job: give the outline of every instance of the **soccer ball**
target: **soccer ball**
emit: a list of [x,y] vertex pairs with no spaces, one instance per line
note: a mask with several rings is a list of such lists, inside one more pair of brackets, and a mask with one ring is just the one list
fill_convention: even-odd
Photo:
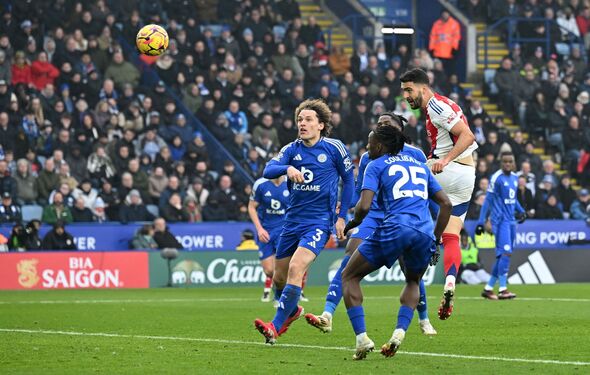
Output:
[[136,45],[139,52],[146,55],[155,56],[163,54],[168,47],[169,41],[169,36],[164,28],[155,24],[149,24],[140,29],[136,37]]

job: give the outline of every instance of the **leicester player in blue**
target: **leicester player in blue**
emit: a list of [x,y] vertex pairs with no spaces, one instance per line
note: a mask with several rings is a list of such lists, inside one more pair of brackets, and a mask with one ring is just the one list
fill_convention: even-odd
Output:
[[256,328],[265,338],[267,343],[274,344],[279,336],[285,333],[291,323],[303,315],[303,308],[298,306],[304,274],[326,244],[334,226],[338,239],[344,239],[346,210],[342,210],[336,215],[339,179],[342,179],[341,207],[349,207],[354,189],[353,163],[347,150],[341,141],[329,138],[331,113],[329,108],[322,100],[306,100],[297,107],[295,114],[299,138],[284,147],[275,158],[267,164],[263,176],[270,179],[287,174],[290,198],[282,232],[280,236],[275,259],[274,285],[280,295],[279,304],[276,314],[272,322],[265,322],[257,318],[254,323]]
[[[306,321],[312,326],[318,328],[321,332],[328,333],[332,331],[333,315],[342,297],[342,283],[341,274],[351,256],[365,238],[369,237],[379,225],[383,222],[384,214],[383,208],[379,204],[375,196],[368,215],[359,226],[352,231],[346,247],[345,254],[340,267],[331,281],[328,289],[324,311],[320,316],[309,313],[305,315]],[[437,333],[428,318],[426,292],[423,280],[420,280],[420,302],[417,307],[420,327],[424,335],[436,335]],[[378,118],[377,126],[393,126],[403,132],[403,126],[407,120],[403,117],[387,111]],[[357,202],[360,196],[365,169],[370,161],[368,153],[364,152],[360,159],[353,204]],[[420,149],[405,143],[400,153],[411,156],[418,161],[426,163],[426,157]]]
[[[356,336],[356,352],[352,359],[364,359],[368,353],[374,349],[374,342],[367,336],[360,282],[365,276],[383,266],[390,267],[403,255],[406,285],[401,294],[396,328],[390,340],[382,346],[381,353],[386,356],[394,355],[401,344],[412,319],[420,297],[419,282],[429,264],[435,264],[438,259],[437,245],[449,220],[452,207],[450,200],[442,190],[427,166],[414,158],[400,153],[404,143],[404,137],[400,130],[390,126],[382,126],[377,128],[369,135],[368,150],[371,161],[366,169],[360,198],[355,208],[355,217],[346,225],[345,232],[360,225],[369,212],[375,194],[379,194],[385,214],[383,223],[363,242],[352,256],[342,274],[344,299],[348,315]],[[434,227],[429,207],[429,198],[439,205],[440,210]]]
[[[477,235],[483,233],[485,220],[486,221],[491,212],[491,222],[496,241],[496,261],[493,268],[491,277],[481,294],[485,298],[494,300],[503,299],[512,299],[517,296],[507,290],[507,280],[511,256],[516,235],[516,218],[520,224],[526,220],[526,212],[517,200],[518,177],[514,172],[515,160],[512,153],[504,152],[501,156],[501,169],[492,175],[484,204],[481,210],[476,231]],[[499,280],[499,292],[497,296],[494,292],[494,285]]]
[[257,231],[257,241],[259,248],[259,257],[264,272],[267,277],[261,302],[270,302],[270,297],[276,250],[288,204],[290,195],[285,178],[282,176],[271,180],[260,178],[254,183],[248,207],[248,212],[252,222],[255,226]]

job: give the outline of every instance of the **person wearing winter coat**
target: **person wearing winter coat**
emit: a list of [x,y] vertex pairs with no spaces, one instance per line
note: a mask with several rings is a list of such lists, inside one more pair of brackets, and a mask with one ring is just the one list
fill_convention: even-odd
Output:
[[65,230],[65,224],[61,219],[55,222],[52,230],[47,233],[43,239],[41,246],[43,250],[78,250],[75,243],[72,235]]
[[14,180],[16,181],[16,188],[17,190],[16,201],[19,205],[32,204],[36,204],[39,195],[37,177],[32,175],[29,162],[25,159],[19,159],[17,162],[17,171],[14,176]]

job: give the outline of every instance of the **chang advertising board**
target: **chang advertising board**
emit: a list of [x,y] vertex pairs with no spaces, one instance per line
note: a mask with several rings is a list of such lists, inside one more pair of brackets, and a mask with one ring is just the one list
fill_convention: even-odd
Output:
[[[172,263],[171,280],[174,286],[190,287],[209,286],[258,286],[265,281],[265,275],[257,257],[257,252],[250,251],[242,252],[181,252],[178,258]],[[328,285],[339,267],[344,255],[343,250],[326,250],[315,261],[308,272],[307,285]],[[365,285],[378,284],[403,284],[405,279],[397,262],[390,270],[384,267],[367,276],[364,281]],[[157,287],[166,285],[168,281],[167,265],[158,253],[150,253],[150,287]],[[439,283],[443,282],[442,266],[428,268],[424,276],[425,284]]]
[[148,264],[148,255],[144,252],[89,252],[85,253],[73,252],[38,252],[33,253],[9,253],[0,255],[0,289],[62,289],[115,288],[145,288],[149,286]]

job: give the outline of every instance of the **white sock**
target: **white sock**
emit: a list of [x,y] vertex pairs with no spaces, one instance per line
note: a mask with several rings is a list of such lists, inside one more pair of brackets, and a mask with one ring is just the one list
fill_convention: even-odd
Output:
[[507,290],[507,287],[500,287],[499,290],[499,292],[503,292],[503,291]]
[[486,284],[484,287],[484,290],[489,291],[493,291],[493,287],[490,286]]
[[[448,289],[454,289],[455,287],[456,277],[452,275],[447,275],[445,281],[445,290]],[[449,285],[450,284],[452,285]]]
[[356,341],[357,343],[365,341],[368,339],[366,332],[364,332],[357,335],[356,336]]
[[427,318],[423,320],[421,319],[418,321],[421,323],[429,322],[429,318]]
[[402,328],[398,328],[396,329],[395,329],[392,336],[393,336],[400,338],[401,336],[402,340],[405,336],[405,330],[401,329]]
[[332,320],[332,314],[330,312],[324,311],[322,314],[322,316],[330,320]]
[[270,293],[271,289],[272,288],[264,288],[264,293]]

